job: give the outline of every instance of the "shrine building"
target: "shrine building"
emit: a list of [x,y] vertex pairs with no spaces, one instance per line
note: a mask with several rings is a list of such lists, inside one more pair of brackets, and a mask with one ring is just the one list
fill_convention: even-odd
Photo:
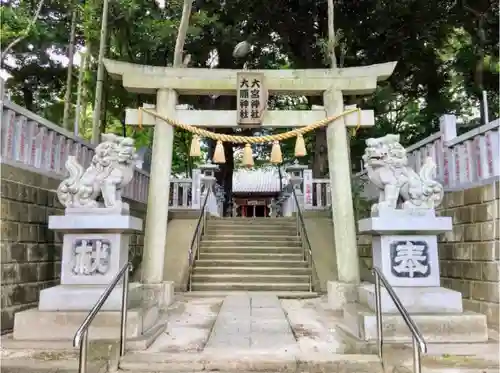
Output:
[[255,169],[253,170],[239,169],[234,171],[233,176],[233,189],[232,187],[233,202],[236,206],[236,217],[269,217],[269,207],[274,199],[278,198],[286,182],[280,180],[279,172],[275,169]]

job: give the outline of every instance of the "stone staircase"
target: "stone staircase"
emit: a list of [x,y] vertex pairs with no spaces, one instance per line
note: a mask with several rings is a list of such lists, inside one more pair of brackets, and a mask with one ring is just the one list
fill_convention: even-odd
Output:
[[192,279],[192,288],[194,292],[202,291],[207,292],[230,291],[266,291],[299,293],[310,292],[311,270],[304,258],[304,254],[300,239],[297,235],[296,222],[294,218],[210,218],[207,222],[207,228],[201,242],[199,259],[195,260]]

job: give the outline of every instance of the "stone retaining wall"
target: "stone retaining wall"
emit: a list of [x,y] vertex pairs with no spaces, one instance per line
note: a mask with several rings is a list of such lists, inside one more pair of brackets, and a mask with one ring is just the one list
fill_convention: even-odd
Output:
[[[492,184],[460,191],[447,192],[442,204],[437,211],[439,215],[453,217],[453,231],[438,236],[439,248],[441,282],[442,286],[461,292],[463,297],[463,304],[465,309],[485,314],[490,325],[497,328],[499,323],[500,261],[500,181]],[[370,236],[358,235],[358,248],[360,260],[362,279],[369,282],[371,278],[367,269],[372,267],[371,240]]]
[[499,300],[500,236],[500,182],[481,187],[447,193],[439,212],[444,216],[452,216],[454,227],[453,231],[439,236],[439,246],[441,281],[443,286],[461,292],[463,296],[464,308],[485,314],[488,319],[488,323],[498,327],[499,319]]
[[[40,290],[59,284],[60,279],[60,273],[62,242],[62,234],[54,232],[48,229],[48,215],[63,215],[63,209],[57,199],[55,191],[60,181],[55,175],[41,174],[22,166],[18,167],[1,163],[1,212],[0,219],[1,229],[0,244],[1,258],[0,262],[1,272],[1,328],[3,332],[12,328],[14,320],[14,314],[19,311],[37,306],[38,299]],[[143,233],[131,236],[131,259],[135,267],[139,266],[144,240]],[[132,215],[145,219],[146,213],[146,206],[129,200],[131,205]]]

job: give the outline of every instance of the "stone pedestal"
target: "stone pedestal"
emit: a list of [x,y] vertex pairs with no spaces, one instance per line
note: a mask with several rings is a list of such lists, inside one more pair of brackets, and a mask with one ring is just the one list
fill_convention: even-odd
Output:
[[[17,313],[15,317],[14,330],[14,339],[27,340],[33,339],[42,340],[72,339],[77,329],[115,276],[128,261],[129,244],[131,232],[142,230],[142,220],[129,215],[127,206],[124,210],[116,211],[106,208],[68,208],[64,216],[49,216],[49,228],[64,233],[61,269],[61,285],[41,290],[38,308]],[[139,337],[157,322],[159,314],[158,303],[149,297],[150,293],[140,283],[130,283],[129,288],[127,327],[127,338]],[[120,315],[123,284],[119,283],[110,295],[94,322],[89,335],[91,339],[99,339],[116,338],[119,332]]]
[[[436,286],[437,287],[395,287],[393,288],[399,298],[409,313],[459,313],[463,312],[462,301],[462,296],[460,292]],[[365,305],[372,311],[376,310],[375,306],[376,302],[375,295],[375,285],[365,283],[358,286],[357,295],[360,303]],[[389,313],[400,314],[385,288],[381,288],[381,307],[383,313]]]
[[440,287],[439,265],[437,239],[438,234],[452,229],[452,222],[450,217],[436,217],[433,210],[425,210],[421,212],[410,213],[404,210],[394,210],[379,216],[366,219],[359,221],[359,233],[372,234],[372,243],[373,265],[380,269],[390,284],[395,288],[402,287]]
[[[461,292],[440,287],[440,276],[437,234],[452,229],[452,222],[450,217],[436,217],[433,210],[412,211],[404,210],[381,211],[378,216],[359,221],[359,232],[372,235],[373,266],[379,268],[419,327],[428,342],[482,342],[487,340],[487,327],[484,315],[463,312]],[[375,285],[365,283],[357,287],[357,302],[348,303],[344,308],[344,316],[345,324],[351,333],[363,340],[376,340],[376,310]],[[411,342],[411,335],[386,289],[381,288],[381,304],[383,316],[384,339],[396,342]]]

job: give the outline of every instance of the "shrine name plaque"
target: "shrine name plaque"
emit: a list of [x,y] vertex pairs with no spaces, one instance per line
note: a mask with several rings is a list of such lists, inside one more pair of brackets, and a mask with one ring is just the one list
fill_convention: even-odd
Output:
[[264,86],[264,73],[246,72],[237,72],[237,120],[239,125],[244,125],[257,126],[261,125],[263,116],[267,101],[267,93]]

